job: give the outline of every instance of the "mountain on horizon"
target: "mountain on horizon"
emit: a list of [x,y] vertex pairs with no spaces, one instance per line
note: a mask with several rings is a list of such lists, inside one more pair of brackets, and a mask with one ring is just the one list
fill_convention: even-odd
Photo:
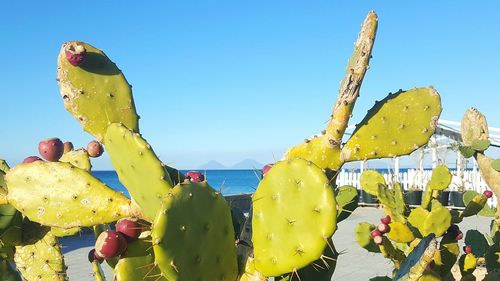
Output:
[[232,169],[261,169],[264,165],[260,163],[253,159],[245,159],[231,166]]
[[204,164],[199,167],[200,170],[215,170],[224,169],[228,169],[226,166],[217,161],[213,160],[210,161]]

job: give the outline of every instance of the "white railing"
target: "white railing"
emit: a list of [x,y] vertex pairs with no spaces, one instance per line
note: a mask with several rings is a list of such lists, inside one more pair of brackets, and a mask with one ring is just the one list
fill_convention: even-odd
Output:
[[[426,170],[410,169],[406,171],[398,173],[397,177],[393,177],[393,174],[383,173],[384,177],[388,183],[394,179],[401,184],[404,190],[415,189],[424,190],[432,174],[432,170]],[[489,188],[481,176],[479,171],[470,170],[462,171],[461,175],[458,175],[456,170],[452,170],[452,182],[448,190],[452,191],[471,190],[481,193]],[[356,171],[342,170],[338,174],[336,182],[337,186],[350,185],[360,189],[359,180],[361,173]],[[487,201],[492,207],[497,203],[495,195]]]

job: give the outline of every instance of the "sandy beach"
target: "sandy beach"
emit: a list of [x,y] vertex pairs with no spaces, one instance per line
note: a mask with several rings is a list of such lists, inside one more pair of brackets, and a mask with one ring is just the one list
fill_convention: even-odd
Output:
[[[333,240],[338,251],[342,253],[339,259],[335,273],[332,280],[366,281],[375,276],[382,276],[390,274],[392,266],[390,262],[379,254],[370,253],[358,246],[353,235],[356,224],[364,221],[376,224],[384,212],[380,209],[369,207],[360,207],[346,220],[340,223]],[[87,259],[88,252],[93,248],[95,240],[92,234],[85,234],[80,236],[70,237],[61,239],[63,250],[68,268],[68,274],[71,281],[88,281],[95,280],[92,275],[91,267]],[[489,231],[489,225],[490,219],[483,217],[468,217],[460,225],[461,229],[465,234],[468,229],[476,229],[484,233]],[[113,280],[111,269],[103,262],[103,269],[106,276],[107,280]]]

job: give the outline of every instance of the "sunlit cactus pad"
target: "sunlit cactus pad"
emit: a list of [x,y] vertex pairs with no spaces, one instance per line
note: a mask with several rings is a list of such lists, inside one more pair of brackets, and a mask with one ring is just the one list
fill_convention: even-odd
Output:
[[238,273],[234,235],[229,205],[221,195],[213,190],[206,182],[200,183],[193,183],[186,181],[171,189],[165,199],[164,206],[160,209],[153,226],[152,231],[153,248],[156,261],[161,271],[166,278],[171,281],[222,280],[235,280]]
[[[132,95],[131,87],[118,67],[100,50],[84,42],[71,41],[63,44],[58,59],[58,78],[61,94],[64,100],[64,104],[66,108],[82,125],[84,130],[95,136],[98,140],[102,141],[108,125],[117,122],[121,122],[134,131],[138,132],[138,117],[136,113]],[[69,63],[64,52],[71,45],[78,45],[82,46],[86,49],[87,55],[84,63],[80,66],[74,66]]]
[[[128,244],[126,253],[122,256],[114,268],[114,280],[119,281],[153,280],[162,281],[167,280],[162,276],[157,264],[155,264],[154,254],[151,246],[151,242],[141,239]],[[148,239],[152,239],[149,236]]]
[[122,194],[110,188],[86,171],[75,167],[68,163],[36,161],[32,163],[18,165],[7,173],[6,178],[9,189],[7,198],[9,203],[31,220],[44,225],[65,228],[69,228],[113,222],[121,218],[130,216],[130,201]]
[[327,244],[327,238],[331,237],[336,229],[337,208],[333,191],[329,180],[320,168],[311,162],[297,158],[276,163],[270,171],[265,175],[253,197],[253,238],[256,269],[267,276],[275,276],[295,271],[320,258]]
[[389,96],[375,105],[357,127],[353,134],[342,150],[342,159],[347,162],[351,161],[390,157],[409,154],[428,142],[430,136],[434,133],[441,110],[441,103],[439,94],[432,88],[416,88],[411,90],[398,92]]
[[60,162],[64,162],[72,164],[74,166],[87,171],[90,171],[92,166],[90,160],[88,153],[84,150],[83,149],[80,149],[76,150],[72,150],[65,153],[63,155],[59,160]]
[[121,183],[126,187],[135,201],[141,208],[144,215],[152,221],[161,207],[161,202],[172,187],[172,182],[167,171],[150,146],[139,134],[130,130],[122,124],[114,123],[108,127],[105,138],[106,148],[108,153],[115,168]]
[[16,251],[14,259],[17,267],[24,279],[28,280],[47,281],[59,281],[68,280],[66,273],[66,268],[59,244],[56,237],[49,231],[38,241],[36,243],[23,246],[16,247]]

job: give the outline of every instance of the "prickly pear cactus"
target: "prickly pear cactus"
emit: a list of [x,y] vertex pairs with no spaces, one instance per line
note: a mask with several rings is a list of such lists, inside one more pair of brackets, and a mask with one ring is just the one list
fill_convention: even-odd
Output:
[[[108,126],[112,123],[122,123],[128,128],[135,132],[139,132],[138,123],[138,118],[133,100],[131,87],[118,67],[100,50],[86,43],[77,41],[71,41],[63,44],[58,59],[58,66],[57,73],[61,94],[63,98],[66,109],[81,123],[84,129],[102,142]],[[77,48],[78,46],[83,47],[86,51],[87,55],[83,64],[79,66],[73,66],[66,57],[66,51],[72,48]]]
[[90,171],[92,166],[89,157],[88,153],[84,150],[83,149],[80,149],[76,150],[72,150],[65,153],[63,155],[59,160],[60,162],[64,162],[72,164],[74,166],[87,171]]
[[152,229],[153,248],[156,262],[164,277],[169,280],[189,281],[194,280],[235,280],[238,273],[233,229],[229,206],[220,194],[214,191],[206,182],[196,183],[186,181],[172,188],[165,198],[163,207],[159,211]]
[[269,172],[265,175],[253,197],[253,240],[256,269],[267,276],[276,276],[300,269],[320,258],[327,244],[327,238],[331,237],[336,229],[337,209],[333,189],[330,185],[330,181],[319,167],[309,161],[297,158],[298,159],[277,162]]
[[[126,253],[120,259],[114,268],[114,280],[119,281],[125,281],[146,280],[151,279],[153,280],[164,281],[168,280],[162,276],[157,264],[155,263],[155,259],[153,251],[151,247],[151,242],[141,239],[128,244]],[[152,239],[149,236],[148,239]]]
[[112,222],[124,217],[131,216],[130,202],[124,195],[113,190],[105,185],[86,171],[75,167],[68,163],[36,161],[32,163],[18,165],[7,173],[6,180],[9,190],[7,198],[9,203],[31,220],[45,225],[63,228],[71,228]]

